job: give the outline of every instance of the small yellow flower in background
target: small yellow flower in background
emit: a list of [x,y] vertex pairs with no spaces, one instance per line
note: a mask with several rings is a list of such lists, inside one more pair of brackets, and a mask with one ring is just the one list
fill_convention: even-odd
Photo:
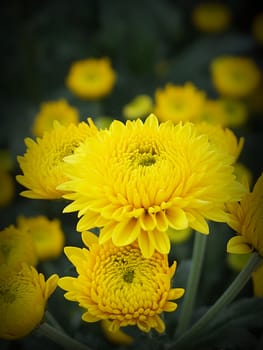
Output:
[[0,328],[0,339],[16,339],[24,337],[33,331],[41,322],[43,318],[47,301],[57,286],[58,276],[54,274],[46,281],[43,274],[38,273],[36,269],[25,264],[24,264],[19,271],[14,270],[6,265],[0,265],[0,313],[1,317]]
[[76,268],[78,276],[60,278],[58,284],[61,288],[67,291],[65,298],[79,303],[79,306],[87,310],[81,317],[85,322],[94,322],[105,319],[110,321],[109,331],[118,331],[120,327],[134,325],[144,332],[149,332],[152,328],[162,334],[166,326],[160,316],[164,311],[171,312],[177,308],[177,304],[171,301],[179,298],[185,293],[183,288],[171,288],[171,281],[176,271],[176,261],[169,268],[168,261],[168,256],[155,252],[149,260],[143,256],[136,242],[122,247],[115,247],[111,241],[99,245],[98,237],[90,232],[82,232],[82,240],[88,248],[66,247],[65,252],[68,258]]
[[45,131],[50,131],[53,127],[55,119],[62,125],[67,125],[71,123],[78,124],[79,120],[79,113],[77,109],[69,105],[65,99],[59,99],[61,100],[46,102],[41,104],[39,113],[36,116],[32,128],[33,134],[38,137],[41,137]]
[[61,255],[63,251],[64,243],[65,239],[64,234],[61,228],[61,222],[57,219],[50,220],[46,217],[42,215],[34,217],[29,217],[19,216],[17,219],[17,228],[28,232],[32,236],[36,249],[37,254],[39,261],[43,261],[55,258]]
[[123,109],[122,113],[125,119],[133,119],[142,118],[148,115],[152,112],[153,108],[153,102],[151,97],[147,95],[138,95],[129,103],[123,107]]
[[236,56],[224,56],[216,58],[212,61],[211,66],[211,70],[212,80],[214,85],[216,89],[222,96],[234,98],[242,98],[246,97],[252,93],[256,89],[260,82],[261,77],[261,73],[259,69],[253,60],[249,58]]
[[224,31],[229,28],[232,16],[229,7],[223,3],[219,2],[201,2],[193,9],[192,18],[193,25],[200,31],[208,33],[215,33]]
[[242,163],[238,162],[234,164],[234,172],[236,176],[238,181],[245,184],[249,188],[251,188],[253,180],[253,175],[250,169]]
[[87,58],[89,59],[80,60],[73,63],[70,68],[68,75],[66,79],[66,84],[69,90],[77,96],[83,99],[91,100],[95,100],[100,99],[110,94],[115,84],[116,80],[116,74],[112,67],[109,58]]
[[21,263],[26,263],[35,266],[37,263],[37,255],[35,245],[33,240],[30,234],[26,231],[17,229],[15,226],[11,225],[0,231],[0,264],[7,264],[13,268],[20,268]]
[[221,123],[225,126],[230,128],[234,128],[243,126],[246,122],[248,118],[248,110],[246,104],[238,100],[231,99],[227,98],[220,98],[218,101],[219,107],[221,111],[222,118]]
[[190,227],[187,228],[183,230],[176,230],[170,227],[169,227],[167,232],[170,240],[173,243],[181,243],[186,241],[192,235],[193,231]]
[[228,242],[227,247],[227,251],[231,253],[242,254],[246,254],[256,250],[263,257],[263,237],[262,233],[263,221],[263,175],[262,173],[254,186],[253,191],[248,193],[242,198],[240,202],[232,203],[228,203],[227,205],[229,212],[229,218],[227,222],[230,227],[235,231],[237,235],[231,238]]
[[113,331],[110,329],[111,323],[112,322],[107,319],[103,319],[101,322],[101,326],[104,334],[105,336],[111,343],[119,345],[131,345],[134,341],[132,337],[124,332],[120,329],[116,331]]
[[154,113],[160,121],[164,121],[171,120],[176,123],[180,121],[196,121],[199,117],[200,111],[202,110],[206,97],[205,93],[196,88],[193,84],[189,82],[182,86],[180,86],[169,83],[162,89],[157,89],[155,93]]
[[11,174],[8,172],[0,169],[0,208],[3,207],[7,206],[11,203],[15,196],[15,182]]
[[263,12],[259,12],[254,18],[252,22],[252,29],[251,27],[252,34],[257,41],[260,45],[263,45]]
[[218,124],[223,125],[224,121],[224,118],[222,114],[222,110],[218,99],[209,99],[207,98],[204,103],[202,108],[201,108],[199,117],[197,118],[197,122],[205,122],[213,124]]
[[19,193],[23,196],[33,199],[54,199],[61,198],[64,192],[57,189],[56,187],[67,179],[63,170],[64,165],[63,158],[68,155],[74,153],[75,149],[83,142],[85,138],[93,135],[98,131],[92,120],[88,118],[88,123],[82,122],[77,125],[71,124],[65,127],[55,120],[54,127],[51,131],[44,133],[43,138],[37,138],[35,142],[32,138],[25,138],[25,143],[27,148],[24,156],[18,156],[17,160],[24,175],[17,175],[16,180],[22,185],[28,189]]
[[233,157],[233,162],[236,162],[243,148],[244,144],[244,137],[237,138],[233,131],[220,125],[212,124],[204,122],[196,123],[196,129],[201,133],[207,135],[210,142],[217,147],[218,151],[222,151],[228,154]]
[[94,117],[94,121],[98,129],[103,129],[108,128],[113,120],[110,116],[99,116],[95,118]]
[[224,210],[224,202],[239,200],[244,192],[243,186],[235,180],[232,164],[234,160],[231,152],[236,153],[237,144],[233,143],[234,150],[224,150],[215,145],[191,123],[180,123],[176,125],[170,121],[159,124],[155,115],[151,114],[144,123],[139,119],[135,121],[128,120],[125,124],[115,119],[108,130],[100,130],[93,138],[88,138],[76,151],[73,155],[65,158],[65,171],[69,180],[59,186],[61,190],[66,192],[64,198],[74,201],[64,208],[64,212],[79,211],[79,220],[76,229],[81,232],[96,227],[103,227],[100,232],[100,244],[112,238],[114,245],[121,246],[130,244],[137,239],[142,252],[145,257],[150,257],[155,250],[167,255],[170,249],[170,242],[167,233],[168,226],[180,230],[189,227],[207,235],[209,229],[206,219],[226,222],[227,214]]
[[14,160],[12,158],[10,151],[7,149],[1,149],[0,152],[0,171],[4,171],[8,172],[12,170],[14,166]]

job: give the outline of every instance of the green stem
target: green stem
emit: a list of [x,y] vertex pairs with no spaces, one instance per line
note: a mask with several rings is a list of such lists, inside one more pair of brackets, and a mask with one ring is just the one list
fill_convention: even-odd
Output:
[[194,325],[191,329],[187,331],[172,344],[165,349],[172,349],[173,347],[177,349],[190,347],[194,345],[194,339],[197,339],[197,336],[200,331],[205,328],[210,321],[213,320],[220,311],[234,300],[234,299],[243,288],[246,284],[257,267],[262,261],[261,256],[256,252],[252,254],[252,255],[248,262],[244,268],[237,276],[235,279],[227,289],[216,302]]
[[62,332],[66,333],[64,329],[62,327],[57,321],[51,313],[47,310],[45,312],[45,317],[46,321]]
[[180,315],[177,328],[177,333],[179,334],[185,331],[189,325],[194,305],[196,299],[196,295],[201,273],[204,258],[207,239],[207,236],[196,231],[195,236],[191,269],[188,279],[187,284],[185,296],[184,296],[182,305],[180,309]]
[[63,332],[53,327],[44,321],[37,329],[38,333],[48,338],[56,343],[60,345],[65,349],[73,350],[91,350],[90,348],[74,339],[67,335]]

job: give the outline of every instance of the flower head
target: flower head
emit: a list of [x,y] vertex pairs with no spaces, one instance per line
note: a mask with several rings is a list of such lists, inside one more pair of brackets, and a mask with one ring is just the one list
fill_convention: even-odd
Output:
[[246,254],[256,250],[263,257],[263,238],[262,234],[263,220],[263,174],[261,174],[254,187],[252,192],[248,192],[241,200],[240,202],[232,203],[228,204],[229,215],[228,224],[237,234],[228,241],[227,247],[227,251],[231,253]]
[[210,142],[220,149],[223,150],[233,157],[234,163],[238,158],[243,148],[244,144],[244,138],[242,137],[238,140],[232,130],[228,128],[224,128],[223,126],[204,122],[196,123],[197,130],[203,134],[207,135]]
[[32,128],[33,134],[38,137],[41,137],[45,131],[49,131],[53,128],[54,120],[58,121],[63,125],[67,125],[71,123],[76,124],[79,122],[79,113],[77,109],[69,105],[65,99],[59,99],[61,100],[46,102],[41,104],[40,110],[36,116]]
[[66,84],[69,90],[70,90],[77,96],[84,99],[91,99],[91,100],[103,98],[111,92],[116,81],[116,74],[111,65],[111,61],[107,58],[102,58],[98,59],[92,58],[80,60],[73,63],[70,68],[68,75],[66,79]]
[[253,60],[249,58],[244,57],[226,56],[222,56],[217,58],[212,61],[211,68],[212,79],[215,87],[220,94],[227,97],[236,98],[242,98],[247,96],[251,94],[256,89],[260,82],[261,77],[261,73],[259,69]]
[[112,238],[114,244],[121,246],[127,245],[138,239],[140,247],[144,256],[150,257],[155,249],[166,255],[170,249],[170,242],[166,231],[170,225],[174,229],[184,229],[189,226],[203,233],[209,233],[208,225],[205,219],[209,219],[217,221],[226,221],[226,214],[224,210],[224,203],[235,198],[240,198],[244,191],[240,183],[235,181],[232,164],[233,158],[229,153],[212,144],[207,136],[198,131],[193,123],[175,125],[170,121],[159,124],[157,118],[151,114],[144,123],[139,119],[135,121],[128,121],[124,124],[115,119],[108,130],[101,130],[92,138],[87,139],[72,156],[65,158],[65,170],[69,180],[59,186],[61,190],[69,192],[64,197],[73,201],[65,208],[63,212],[79,211],[80,220],[77,225],[77,231],[82,231],[95,227],[103,227],[100,233],[100,244]]
[[85,138],[91,136],[96,133],[97,129],[91,120],[88,118],[88,123],[82,122],[77,125],[71,124],[67,126],[64,126],[57,122],[54,122],[54,127],[50,132],[45,132],[42,138],[37,138],[35,141],[30,138],[25,138],[25,143],[27,147],[26,153],[22,156],[17,157],[18,162],[23,173],[23,175],[17,175],[16,178],[19,183],[28,189],[28,190],[21,192],[21,195],[33,199],[54,199],[62,197],[63,192],[55,188],[61,183],[67,180],[67,178],[64,173],[63,168],[64,163],[63,158],[68,155],[74,153],[75,149],[83,142]]
[[183,86],[179,86],[172,84],[167,84],[164,89],[157,89],[155,95],[155,100],[154,113],[158,118],[159,120],[164,121],[171,120],[176,123],[180,121],[196,121],[203,106],[205,101],[206,96],[204,92],[199,90],[191,83],[187,83]]
[[24,230],[19,229],[12,225],[10,225],[0,232],[0,264],[7,264],[14,268],[20,268],[21,264],[24,263],[35,266],[37,263],[37,255],[35,245],[33,240],[30,234]]
[[58,285],[66,291],[65,298],[69,300],[78,302],[81,307],[87,310],[81,317],[85,322],[94,322],[106,319],[110,321],[110,330],[115,331],[124,326],[135,325],[144,332],[149,332],[152,327],[160,333],[164,332],[165,326],[160,316],[163,311],[171,312],[177,308],[177,304],[171,301],[180,298],[185,290],[181,288],[171,288],[171,281],[176,269],[176,261],[169,268],[167,256],[156,252],[148,259],[143,256],[136,242],[123,247],[117,247],[110,241],[100,245],[96,236],[90,232],[82,232],[82,240],[88,248],[66,247],[65,252],[70,261],[75,265],[78,275],[77,277],[68,277],[60,278]]
[[9,172],[4,170],[1,170],[0,168],[0,207],[3,207],[9,205],[12,201],[15,195],[15,183],[13,178]]
[[231,13],[229,8],[225,4],[218,2],[200,2],[194,9],[192,15],[192,20],[195,27],[199,30],[203,32],[212,33],[222,32],[228,28],[231,20]]
[[153,108],[153,104],[152,99],[150,96],[146,95],[137,95],[131,102],[124,106],[123,110],[123,114],[126,119],[133,119],[142,118],[146,116],[151,112]]
[[37,327],[42,320],[45,310],[46,303],[51,294],[53,293],[57,285],[58,276],[53,274],[46,282],[43,274],[37,272],[35,268],[29,266],[24,264],[19,271],[14,270],[6,265],[0,265],[0,312],[1,316],[0,329],[0,338],[5,339],[16,339],[21,338],[27,335]]
[[41,215],[34,217],[29,217],[19,216],[17,219],[17,228],[28,232],[32,236],[36,249],[37,254],[39,261],[43,261],[49,259],[56,258],[62,253],[65,239],[64,234],[61,228],[61,222],[57,219],[49,220],[46,216]]

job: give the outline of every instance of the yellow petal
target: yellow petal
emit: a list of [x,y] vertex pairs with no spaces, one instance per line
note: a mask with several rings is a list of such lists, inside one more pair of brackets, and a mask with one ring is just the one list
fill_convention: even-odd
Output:
[[82,240],[87,247],[89,247],[93,244],[99,243],[98,242],[98,237],[93,233],[89,231],[83,231],[82,234]]
[[170,226],[175,229],[179,230],[184,229],[188,227],[188,221],[187,217],[185,213],[181,208],[175,207],[171,207],[167,209],[166,210],[166,215]]
[[167,301],[164,305],[163,310],[168,312],[172,312],[175,311],[178,305],[177,304],[173,302]]
[[149,233],[145,231],[141,231],[140,235],[138,237],[138,243],[143,256],[146,258],[150,258],[152,255],[154,251],[154,246],[151,242],[149,238]]
[[227,252],[232,253],[241,254],[245,254],[250,253],[253,251],[253,247],[252,247],[244,236],[239,235],[234,237],[233,237],[228,241],[227,246]]
[[131,244],[138,236],[140,232],[140,229],[139,220],[132,218],[126,221],[120,222],[115,226],[115,227],[112,233],[112,239],[113,243],[117,246],[121,246]]
[[170,242],[168,234],[165,232],[155,230],[157,231],[148,234],[152,237],[153,235],[152,240],[150,236],[150,238],[154,245],[156,249],[157,250],[161,253],[164,254],[168,254],[170,250]]
[[100,320],[100,318],[94,315],[92,315],[88,312],[86,312],[82,315],[82,319],[83,321],[91,323],[96,322]]

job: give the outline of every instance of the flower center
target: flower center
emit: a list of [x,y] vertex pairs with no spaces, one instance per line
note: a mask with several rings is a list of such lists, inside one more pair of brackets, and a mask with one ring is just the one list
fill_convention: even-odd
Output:
[[132,283],[134,278],[134,270],[126,270],[128,271],[124,272],[123,276],[123,280],[128,283]]

